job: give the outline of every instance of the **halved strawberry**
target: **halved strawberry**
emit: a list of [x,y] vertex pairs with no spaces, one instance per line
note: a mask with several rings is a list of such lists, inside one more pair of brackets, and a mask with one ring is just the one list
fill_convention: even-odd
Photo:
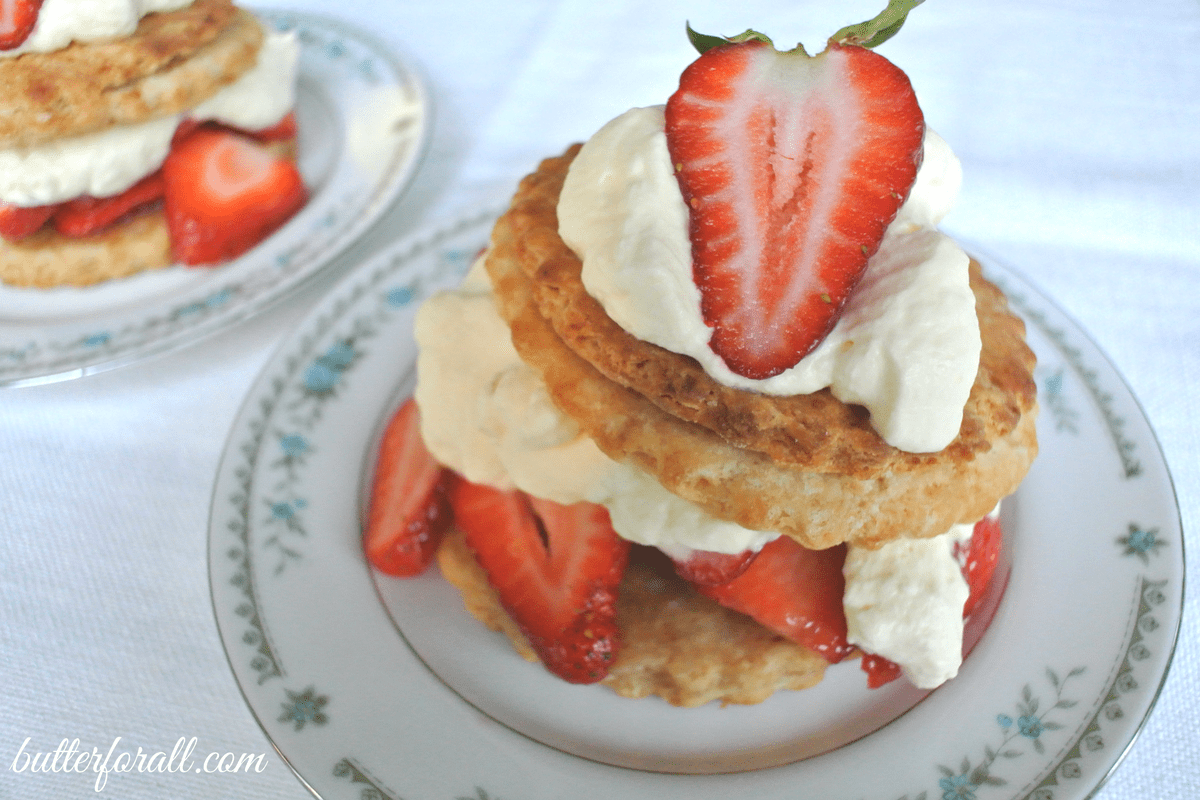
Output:
[[0,236],[9,241],[16,241],[37,232],[54,214],[61,204],[53,204],[29,207],[24,207],[0,201]]
[[449,528],[453,517],[449,497],[449,491],[455,475],[436,461],[425,446],[419,430],[419,412],[414,400],[410,397],[395,413],[386,427],[377,459],[364,538],[364,548],[371,565],[388,574],[408,578],[422,573],[430,564],[445,531]]
[[8,50],[16,48],[25,42],[37,22],[38,16],[43,0],[0,0],[0,50]]
[[241,255],[278,228],[306,203],[308,194],[297,169],[290,161],[274,156],[262,145],[250,138],[224,130],[202,126],[177,142],[164,163],[162,171],[165,182],[165,205],[173,258],[179,262],[192,265],[217,263]]
[[682,578],[698,585],[716,586],[727,583],[742,574],[757,555],[756,551],[746,550],[736,554],[730,554],[701,550],[693,550],[686,559],[673,559],[676,572]]
[[627,563],[629,544],[613,531],[606,508],[585,502],[567,506],[533,498],[519,491],[504,491],[460,480],[452,491],[455,520],[498,594],[502,604],[521,629],[547,669],[571,683],[592,683],[604,678],[619,646],[615,606],[618,586]]
[[970,590],[970,594],[964,606],[964,617],[969,616],[977,606],[990,583],[995,571],[1002,542],[1002,531],[998,517],[985,517],[975,524],[965,559],[963,573]]
[[102,198],[83,196],[64,203],[53,215],[53,224],[58,233],[68,237],[82,237],[98,232],[127,216],[143,208],[158,202],[164,195],[164,182],[160,171],[155,171],[118,195]]
[[819,551],[806,549],[787,536],[782,536],[766,544],[741,575],[728,583],[718,586],[697,586],[698,591],[737,611],[746,614],[773,631],[817,652],[831,663],[838,663],[854,650],[846,640],[847,626],[843,610],[844,578],[841,570],[845,559],[845,545]]
[[780,53],[760,34],[748,32],[734,42],[727,41],[704,52],[681,76],[679,87],[666,104],[666,137],[683,197],[689,206],[694,280],[700,290],[703,319],[713,330],[709,345],[735,373],[759,380],[791,367],[820,343],[832,328],[913,183],[922,154],[924,119],[907,76],[887,60],[863,47],[831,41],[825,51],[812,58],[802,48]]

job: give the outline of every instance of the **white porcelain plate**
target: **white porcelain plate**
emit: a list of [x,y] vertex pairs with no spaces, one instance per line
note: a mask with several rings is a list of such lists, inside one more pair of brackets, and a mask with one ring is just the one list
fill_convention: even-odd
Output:
[[1090,794],[1118,763],[1152,708],[1171,658],[1181,616],[1184,566],[1179,512],[1162,454],[1133,396],[1100,352],[1071,321],[1015,274],[993,263],[986,267],[1027,321],[1038,362],[1041,455],[1017,495],[1004,505],[1011,576],[995,616],[955,680],[926,695],[900,681],[872,693],[854,662],[831,667],[818,688],[776,695],[756,707],[677,709],[655,699],[626,700],[599,686],[570,686],[516,657],[503,638],[468,618],[455,591],[436,572],[408,581],[372,574],[360,550],[361,500],[380,426],[413,383],[415,307],[433,290],[454,283],[486,240],[493,216],[486,213],[393,247],[350,273],[287,339],[253,388],[231,433],[215,485],[210,527],[210,573],[216,618],[236,679],[264,730],[304,783],[322,798],[462,798],[524,800],[586,796],[652,799],[769,798],[1077,800]]
[[411,181],[426,146],[430,124],[428,103],[422,80],[388,48],[361,31],[331,19],[271,9],[258,14],[269,28],[296,32],[301,46],[297,92],[299,167],[312,194],[309,204],[279,231],[241,258],[216,268],[171,267],[85,288],[28,289],[0,285],[0,385],[24,384],[81,376],[190,343],[233,325],[277,301],[315,275],[378,220]]

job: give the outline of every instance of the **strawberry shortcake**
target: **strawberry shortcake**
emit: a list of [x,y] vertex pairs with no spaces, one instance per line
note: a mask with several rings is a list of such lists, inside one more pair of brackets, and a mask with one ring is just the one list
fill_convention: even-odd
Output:
[[103,0],[86,4],[59,0],[4,0],[0,24],[0,283],[22,287],[83,286],[173,264],[212,265],[237,257],[279,227],[307,202],[307,191],[293,162],[295,78],[299,50],[294,35],[267,31],[251,14],[224,0]]
[[370,562],[390,575],[416,574],[435,557],[474,617],[508,634],[519,652],[571,683],[601,682],[627,697],[656,694],[676,705],[759,702],[775,691],[813,686],[830,665],[858,656],[870,687],[903,677],[923,689],[955,677],[963,656],[963,629],[995,575],[1001,544],[999,502],[1017,488],[1036,453],[1034,363],[1021,322],[971,259],[935,226],[953,203],[960,179],[958,161],[926,123],[906,75],[871,48],[897,31],[905,15],[894,2],[877,19],[837,32],[822,53],[780,52],[760,33],[722,39],[691,34],[700,53],[664,106],[631,110],[525,179],[493,231],[491,244],[459,288],[430,298],[417,316],[418,382],[415,395],[392,420],[380,453],[364,544]]

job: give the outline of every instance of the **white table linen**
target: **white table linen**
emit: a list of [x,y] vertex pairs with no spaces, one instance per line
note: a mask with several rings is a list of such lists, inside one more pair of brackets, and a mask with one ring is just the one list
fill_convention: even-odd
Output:
[[[301,798],[309,795],[274,752],[241,699],[217,634],[209,597],[205,534],[214,475],[232,419],[270,352],[339,274],[398,236],[505,197],[522,174],[630,106],[664,102],[693,53],[684,36],[685,20],[699,31],[730,34],[757,27],[785,46],[802,39],[812,53],[838,27],[876,14],[883,0],[828,2],[653,2],[630,0],[495,3],[290,0],[272,5],[337,16],[374,32],[422,68],[435,104],[434,140],[414,185],[397,207],[318,284],[247,324],[188,348],[97,376],[49,385],[0,390],[0,798],[94,797],[93,775],[16,773],[10,768],[27,736],[30,750],[52,749],[63,738],[103,750],[122,736],[121,748],[170,749],[179,738],[197,737],[197,752],[267,753],[269,766],[255,775],[115,774],[103,793],[120,798]],[[1085,328],[1127,379],[1157,433],[1174,476],[1189,548],[1195,553],[1200,512],[1200,438],[1196,422],[1200,343],[1200,5],[1193,0],[1130,3],[1114,0],[929,0],[881,51],[909,72],[930,123],[964,162],[965,187],[944,228],[1026,274]],[[1172,670],[1156,709],[1124,763],[1096,796],[1101,800],[1200,797],[1200,768],[1193,752],[1200,722],[1197,602],[1192,591]]]

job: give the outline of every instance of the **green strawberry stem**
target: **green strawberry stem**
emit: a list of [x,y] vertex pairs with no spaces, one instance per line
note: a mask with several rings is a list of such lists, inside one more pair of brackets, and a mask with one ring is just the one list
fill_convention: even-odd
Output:
[[[843,28],[829,38],[829,42],[841,45],[854,45],[869,49],[877,46],[888,40],[899,31],[911,10],[925,1],[923,0],[889,0],[887,7],[873,19]],[[687,33],[690,41],[700,54],[718,46],[755,40],[774,46],[769,37],[751,29],[732,37],[714,36],[697,32],[687,24]],[[805,52],[802,44],[798,44],[795,51]]]

